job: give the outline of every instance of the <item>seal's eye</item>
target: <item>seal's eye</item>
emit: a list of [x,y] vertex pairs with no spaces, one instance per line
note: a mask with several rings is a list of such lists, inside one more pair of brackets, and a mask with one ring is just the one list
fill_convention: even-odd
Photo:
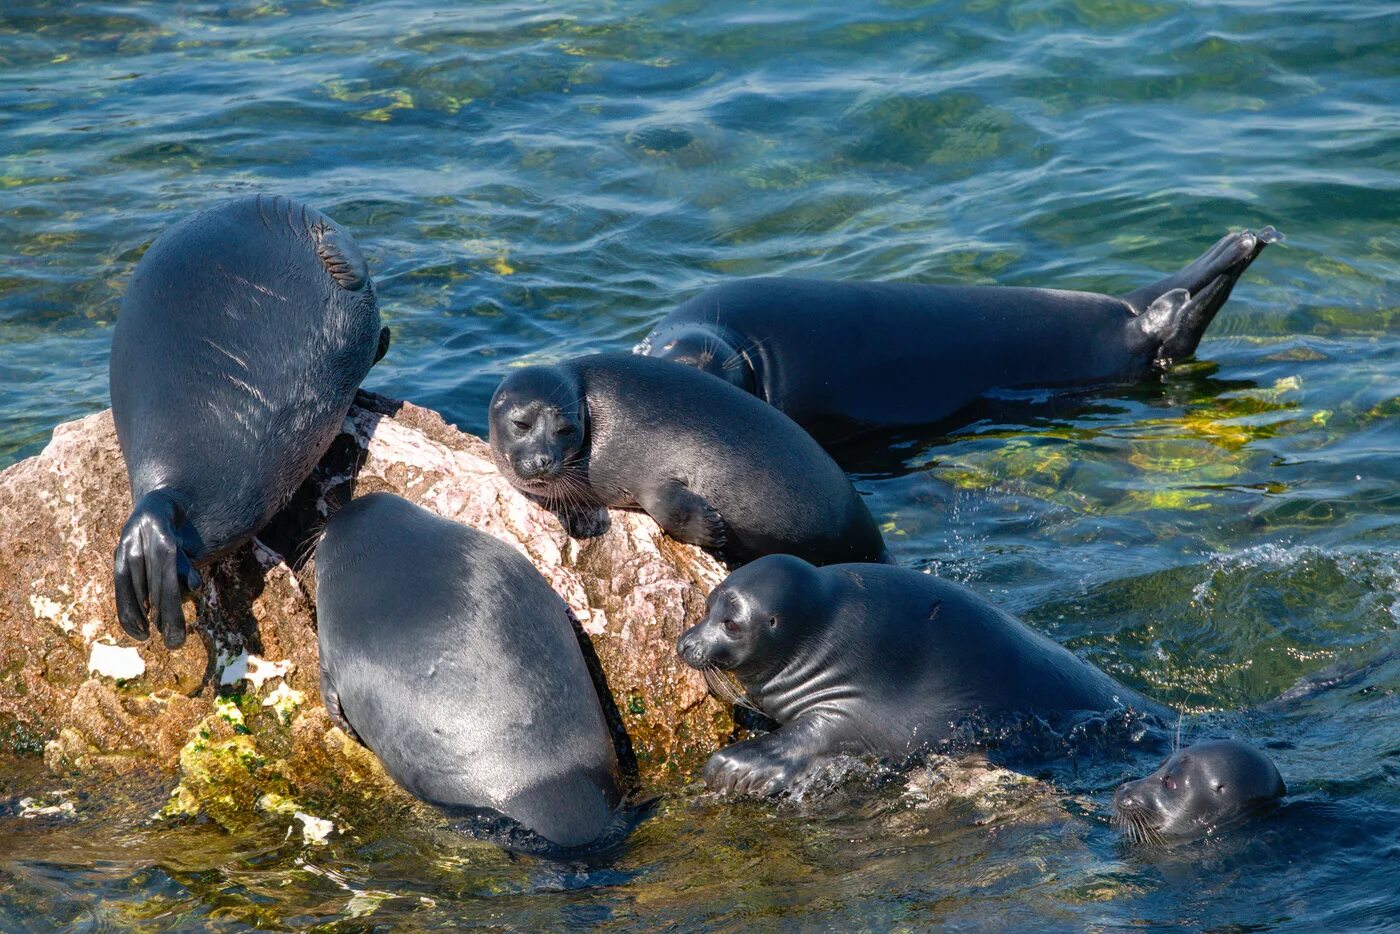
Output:
[[1165,787],[1168,791],[1175,791],[1177,788],[1177,784],[1173,778],[1169,775],[1163,777],[1162,782]]
[[723,622],[723,626],[726,632],[732,635],[738,634],[740,630],[740,627],[738,623],[732,619],[725,619]]
[[1225,793],[1226,786],[1222,783],[1216,784],[1215,791],[1218,793]]
[[771,616],[769,622],[770,628],[776,628],[778,624],[778,619],[776,615]]
[[573,436],[576,432],[574,425],[566,424],[559,427],[556,431],[557,436],[564,437],[568,437]]
[[531,427],[530,423],[519,420],[513,420],[512,423],[516,429],[522,432],[528,432]]

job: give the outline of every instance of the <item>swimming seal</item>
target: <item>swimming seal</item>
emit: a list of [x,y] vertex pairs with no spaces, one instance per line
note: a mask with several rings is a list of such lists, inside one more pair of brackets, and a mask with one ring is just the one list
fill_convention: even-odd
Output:
[[1282,238],[1272,227],[1227,235],[1181,272],[1121,297],[1050,289],[835,282],[792,278],[763,278],[735,281],[706,290],[664,317],[634,351],[702,368],[778,407],[826,445],[869,431],[955,424],[972,420],[971,404],[996,391],[1114,384],[1143,379],[1155,370],[1190,356],[1242,273],[1267,245]]
[[914,570],[885,565],[849,564],[818,568],[791,556],[770,556],[739,568],[709,595],[706,618],[679,637],[678,653],[687,664],[703,672],[721,695],[725,671],[736,678],[746,702],[779,724],[775,731],[722,749],[708,761],[703,778],[713,790],[768,795],[788,789],[828,758],[845,754],[897,759],[947,741],[969,724],[999,725],[1035,718],[1062,732],[1101,713],[1129,710],[1164,719],[1169,713],[963,587]]
[[487,534],[437,516],[389,493],[374,493],[353,501],[330,518],[316,554],[317,606],[322,696],[334,722],[373,751],[390,775],[413,795],[457,815],[501,815],[558,848],[588,847],[613,826],[620,799],[615,754],[606,722],[564,602],[523,555]]
[[556,508],[603,507],[643,508],[671,536],[741,562],[769,553],[792,553],[818,564],[883,558],[886,552],[877,526],[847,477],[815,441],[787,417],[749,395],[689,367],[647,357],[618,353],[584,357],[552,366],[534,366],[511,372],[497,389],[489,405],[489,442],[498,469],[520,490]]
[[1236,740],[1215,740],[1193,744],[1173,754],[1152,775],[1119,786],[1113,797],[1113,820],[1130,840],[1137,842],[1162,842],[1169,838],[1189,838],[1207,835],[1232,825],[1271,805],[1286,794],[1286,787],[1274,763],[1261,751]]
[[131,637],[144,640],[149,634],[148,607],[169,648],[185,642],[182,598],[201,584],[197,568],[245,543],[281,508],[310,473],[338,433],[360,383],[389,346],[366,265],[352,237],[322,213],[287,198],[259,196],[233,200],[188,217],[166,230],[139,261],[125,294],[114,332],[110,366],[110,390],[116,431],[128,471],[134,506],[114,554],[114,583],[119,622]]

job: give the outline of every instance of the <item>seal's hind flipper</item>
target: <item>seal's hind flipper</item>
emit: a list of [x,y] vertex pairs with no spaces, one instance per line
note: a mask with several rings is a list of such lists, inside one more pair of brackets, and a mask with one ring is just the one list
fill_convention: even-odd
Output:
[[346,717],[335,685],[327,670],[322,666],[320,670],[319,689],[327,712],[333,724],[362,747],[366,745]]
[[1187,358],[1193,354],[1206,329],[1229,296],[1236,282],[1265,246],[1284,239],[1276,229],[1270,226],[1257,231],[1246,230],[1226,235],[1196,260],[1176,274],[1123,297],[1139,317],[1134,323],[1142,332],[1161,343],[1156,358],[1161,364]]
[[200,587],[200,578],[191,563],[179,529],[183,523],[180,509],[172,497],[163,490],[147,493],[136,505],[126,523],[114,555],[114,589],[119,621],[128,635],[141,641],[149,637],[149,619],[154,616],[167,648],[179,648],[187,636],[182,602],[185,596]]
[[376,364],[385,357],[391,343],[391,332],[389,327],[385,326],[381,328],[375,357],[373,363]]

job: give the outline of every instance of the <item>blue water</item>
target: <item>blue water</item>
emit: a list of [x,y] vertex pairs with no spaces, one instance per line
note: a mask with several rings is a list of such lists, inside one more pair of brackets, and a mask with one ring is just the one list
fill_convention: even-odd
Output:
[[[1400,4],[1335,0],[891,3],[576,2],[452,4],[262,0],[201,4],[5,2],[0,29],[0,464],[39,450],[56,423],[105,407],[110,328],[132,266],[162,227],[220,197],[258,189],[300,196],[351,229],[368,257],[395,344],[366,387],[416,401],[479,433],[486,400],[509,362],[630,346],[660,315],[704,286],[737,276],[775,274],[1128,290],[1186,263],[1228,229],[1272,223],[1289,236],[1252,266],[1192,362],[1158,381],[908,445],[856,474],[899,560],[968,582],[1129,683],[1188,711],[1186,737],[1232,733],[1270,747],[1293,793],[1280,813],[1217,841],[1152,854],[1120,848],[1104,817],[1107,790],[1138,762],[1060,778],[1046,795],[976,815],[963,806],[911,809],[898,791],[853,792],[816,806],[723,805],[690,789],[673,795],[613,868],[579,876],[488,857],[412,827],[373,828],[314,849],[266,835],[148,825],[141,814],[85,799],[72,820],[0,817],[0,927],[405,925],[649,929],[821,927],[1372,929],[1400,927],[1400,565],[1395,552],[1400,496]],[[1333,668],[1351,675],[1272,703],[1298,680]],[[21,763],[3,777],[6,793],[47,785]]]

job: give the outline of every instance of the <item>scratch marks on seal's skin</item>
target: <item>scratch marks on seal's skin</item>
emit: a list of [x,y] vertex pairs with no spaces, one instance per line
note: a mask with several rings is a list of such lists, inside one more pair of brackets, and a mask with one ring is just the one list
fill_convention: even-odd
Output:
[[[293,223],[293,202],[278,195],[272,197],[268,210],[275,215],[280,215],[280,219],[285,223],[290,231],[294,234],[298,232]],[[256,197],[255,202],[257,214],[266,229],[273,230],[268,216],[264,211],[264,201],[263,196],[260,192]],[[304,218],[303,219],[303,227],[305,227]]]
[[206,336],[200,339],[206,344],[241,367],[243,370],[248,371],[249,367],[246,360],[223,347]]
[[271,407],[271,401],[260,389],[244,380],[231,374],[225,374],[226,378],[231,382],[244,390],[261,404],[266,407]]
[[[240,284],[265,295],[283,302],[288,301],[286,296],[250,279],[236,273],[229,272],[228,276]],[[259,304],[254,298],[255,304]]]
[[260,192],[255,199],[256,212],[260,221],[267,230],[271,231],[272,229],[263,210],[263,197]]

